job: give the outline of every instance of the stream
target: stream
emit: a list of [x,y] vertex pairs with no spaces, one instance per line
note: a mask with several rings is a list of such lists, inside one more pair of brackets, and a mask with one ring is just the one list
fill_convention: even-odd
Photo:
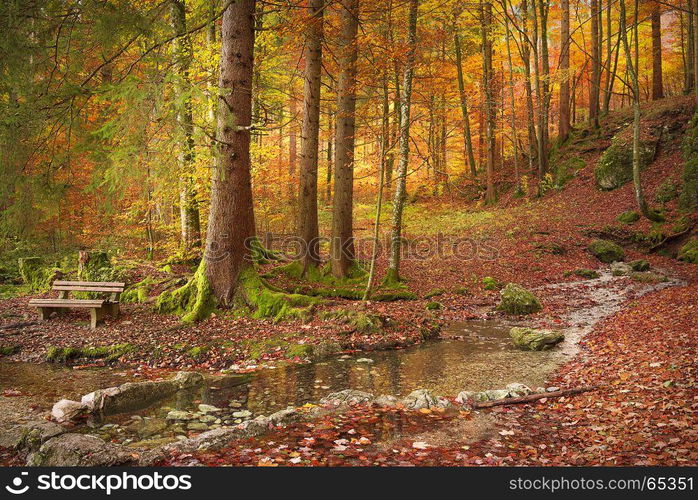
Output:
[[[188,434],[226,425],[233,425],[262,414],[266,415],[287,407],[317,402],[327,394],[349,388],[380,395],[405,396],[415,389],[428,388],[433,394],[454,396],[461,390],[476,391],[501,388],[512,382],[519,382],[534,388],[542,386],[555,368],[577,353],[579,340],[601,320],[617,312],[624,301],[677,282],[649,285],[630,282],[604,274],[597,280],[549,285],[536,289],[553,297],[564,297],[569,305],[557,319],[567,338],[557,349],[540,352],[520,351],[512,346],[508,332],[511,327],[524,322],[513,323],[499,319],[452,323],[442,331],[441,338],[399,350],[338,355],[325,360],[306,364],[286,365],[256,372],[249,380],[241,382],[239,378],[209,377],[204,385],[194,390],[184,390],[142,411],[108,417],[102,421],[92,421],[83,429],[109,440],[146,446],[182,438]],[[106,368],[76,370],[50,365],[1,361],[0,366],[0,390],[11,388],[21,393],[14,397],[3,397],[0,427],[26,420],[26,406],[31,406],[33,414],[47,411],[59,398],[80,399],[81,395],[102,387],[107,387],[135,380],[132,373]],[[186,419],[165,419],[172,410],[181,410]],[[201,403],[222,409],[209,414],[199,408]]]

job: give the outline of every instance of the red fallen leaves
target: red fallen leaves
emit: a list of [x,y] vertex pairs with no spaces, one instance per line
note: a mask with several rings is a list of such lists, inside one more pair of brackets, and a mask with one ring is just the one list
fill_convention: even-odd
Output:
[[18,397],[23,395],[23,393],[17,390],[13,389],[5,389],[3,392],[3,396],[8,397]]

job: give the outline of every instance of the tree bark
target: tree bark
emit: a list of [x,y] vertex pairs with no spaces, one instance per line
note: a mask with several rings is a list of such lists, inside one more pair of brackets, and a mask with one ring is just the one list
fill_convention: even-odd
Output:
[[409,6],[408,31],[407,39],[408,51],[404,67],[403,82],[401,91],[400,114],[399,158],[396,179],[396,185],[393,206],[392,223],[389,264],[386,279],[390,284],[400,281],[400,270],[402,238],[401,232],[402,226],[402,217],[406,195],[406,178],[409,161],[410,143],[411,98],[415,60],[418,0],[410,0]]
[[185,0],[171,0],[172,24],[176,37],[173,46],[178,78],[175,88],[175,99],[177,103],[177,124],[182,135],[179,157],[179,195],[181,238],[181,245],[185,252],[201,245],[201,238],[199,208],[192,177],[194,168],[194,148],[192,105],[190,97],[182,98],[188,91],[189,75],[192,53],[191,38],[187,35]]
[[219,100],[217,134],[220,150],[212,177],[211,202],[206,244],[205,263],[206,277],[219,304],[230,307],[233,303],[240,273],[253,265],[248,243],[255,234],[255,228],[250,168],[250,135],[252,99],[255,0],[237,0],[229,5],[222,17],[220,87],[224,92]]
[[337,119],[336,124],[334,188],[331,252],[331,262],[332,272],[335,277],[346,277],[354,261],[353,227],[352,220],[353,196],[353,181],[355,129],[356,83],[357,42],[359,7],[358,0],[345,0],[340,6],[340,19],[341,27],[339,57],[339,74],[337,86]]
[[529,8],[527,0],[522,0],[521,7],[522,26],[520,43],[521,49],[521,55],[524,72],[524,82],[525,92],[528,140],[529,152],[529,170],[533,170],[535,161],[537,161],[538,141],[535,126],[535,117],[533,101],[533,96],[530,61],[530,52],[528,22]]
[[464,135],[464,148],[465,158],[469,165],[470,173],[473,178],[477,176],[476,164],[473,151],[470,121],[468,110],[467,95],[465,91],[464,79],[462,65],[462,56],[460,38],[458,33],[454,33],[454,41],[456,60],[457,74],[459,93],[461,111],[463,123]]
[[[518,136],[516,122],[516,108],[515,104],[514,73],[513,63],[510,42],[511,36],[511,32],[509,27],[508,16],[504,17],[506,32],[506,43],[508,66],[508,70],[510,97],[510,118],[513,148],[513,161],[515,180],[516,190],[520,191],[520,183],[518,149]],[[508,9],[506,0],[503,8]]]
[[569,0],[561,0],[560,8],[562,15],[560,32],[561,42],[560,65],[561,79],[560,84],[559,103],[558,141],[561,143],[567,140],[571,129],[570,120],[570,82],[569,78],[570,58],[570,13]]
[[291,88],[291,94],[289,97],[289,111],[290,115],[288,127],[289,143],[288,176],[289,176],[288,191],[288,197],[289,201],[293,206],[298,191],[298,187],[296,170],[297,162],[297,136],[296,127],[297,103],[293,92],[293,88]]
[[600,96],[601,66],[599,28],[599,4],[598,0],[590,0],[591,32],[591,55],[592,75],[590,84],[589,99],[589,118],[594,128],[599,128]]
[[322,57],[323,19],[324,0],[310,0],[308,8],[310,17],[306,28],[305,59],[304,103],[301,139],[299,213],[299,236],[304,241],[303,268],[320,264],[317,196],[320,102]]
[[662,51],[661,28],[661,15],[660,4],[655,0],[652,5],[651,19],[652,39],[652,101],[664,98],[663,86],[662,63]]

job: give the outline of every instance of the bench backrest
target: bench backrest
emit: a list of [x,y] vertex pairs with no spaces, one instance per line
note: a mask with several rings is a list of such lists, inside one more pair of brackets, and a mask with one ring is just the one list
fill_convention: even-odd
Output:
[[52,289],[55,291],[59,291],[62,298],[66,296],[71,292],[80,292],[107,293],[111,294],[113,300],[118,300],[120,294],[124,291],[125,283],[117,282],[99,282],[77,281],[54,281]]

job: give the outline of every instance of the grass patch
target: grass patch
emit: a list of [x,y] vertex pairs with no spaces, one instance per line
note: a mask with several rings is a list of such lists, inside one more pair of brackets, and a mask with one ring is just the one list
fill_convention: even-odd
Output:
[[65,363],[77,359],[103,359],[108,362],[115,361],[122,356],[135,350],[135,346],[127,343],[104,346],[100,346],[94,347],[90,346],[84,347],[65,347],[49,346],[46,353],[46,361],[53,362]]
[[357,331],[363,333],[375,333],[380,332],[384,323],[384,319],[377,315],[346,309],[338,309],[336,310],[322,311],[319,318],[325,321],[333,321],[351,327],[352,331]]

